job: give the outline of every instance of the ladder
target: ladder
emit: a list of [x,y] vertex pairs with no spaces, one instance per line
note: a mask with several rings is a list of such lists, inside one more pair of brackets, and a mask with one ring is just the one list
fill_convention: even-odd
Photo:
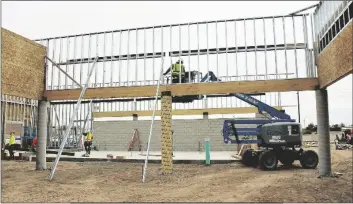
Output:
[[139,135],[139,133],[138,129],[134,129],[133,136],[132,134],[131,140],[129,144],[128,151],[132,151],[134,143],[136,140],[137,138],[138,142],[138,147],[139,151],[142,151],[142,147],[141,142]]

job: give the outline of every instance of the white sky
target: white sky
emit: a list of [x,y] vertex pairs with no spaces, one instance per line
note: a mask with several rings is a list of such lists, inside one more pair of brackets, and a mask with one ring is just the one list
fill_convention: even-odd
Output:
[[[199,21],[216,20],[240,18],[276,15],[285,15],[315,3],[317,1],[293,1],[271,2],[257,2],[253,1],[245,2],[230,1],[224,2],[192,2],[188,1],[178,2],[104,2],[47,2],[43,1],[39,2],[18,2],[2,2],[2,26],[12,31],[31,39],[68,35],[110,30],[168,24],[192,22]],[[352,124],[352,74],[328,88],[329,92],[329,100],[330,124],[342,122],[346,124]],[[315,94],[312,90],[308,92],[301,92],[301,116],[302,124],[305,118],[306,125],[310,122],[316,123],[316,115]],[[286,110],[293,118],[297,119],[297,108],[293,107]],[[282,104],[292,105],[297,103],[292,101],[293,97],[287,98],[282,97]],[[176,15],[175,9],[179,11],[179,15]]]

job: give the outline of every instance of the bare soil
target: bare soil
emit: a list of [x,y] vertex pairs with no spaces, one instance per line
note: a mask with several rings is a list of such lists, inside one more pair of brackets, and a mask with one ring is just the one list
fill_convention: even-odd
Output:
[[340,177],[326,178],[318,178],[318,170],[301,169],[299,163],[295,163],[291,169],[281,169],[269,172],[243,166],[239,163],[206,166],[202,165],[174,165],[174,173],[170,175],[162,175],[158,164],[149,164],[146,183],[141,183],[142,173],[142,164],[107,162],[84,162],[80,163],[68,162],[60,162],[57,169],[54,180],[49,183],[48,179],[49,171],[34,171],[35,163],[22,161],[2,161],[2,202],[352,202],[352,150],[333,150],[332,155],[332,171],[343,173]]

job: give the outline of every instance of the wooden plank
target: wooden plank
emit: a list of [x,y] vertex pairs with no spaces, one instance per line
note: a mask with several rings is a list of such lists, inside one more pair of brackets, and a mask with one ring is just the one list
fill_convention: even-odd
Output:
[[[184,84],[161,85],[160,92],[165,91],[171,91],[174,96],[208,94],[218,94],[241,93],[251,93],[274,92],[299,91],[313,90],[318,89],[319,81],[318,83],[318,78],[302,78],[300,79],[292,79],[270,80],[247,81],[227,82],[204,83]],[[156,92],[156,85],[152,85],[148,86],[109,87],[99,88],[88,88],[84,97],[86,99],[109,98],[139,97],[144,97],[155,96]],[[56,100],[77,100],[79,97],[81,89],[72,89],[70,90],[54,90],[46,91],[44,95],[49,101]]]
[[352,43],[353,35],[352,37],[353,29],[353,21],[351,20],[350,22],[326,48],[318,55],[317,59],[318,73],[320,88],[325,88],[336,82],[351,73],[353,69],[352,63],[353,53],[352,49],[353,45]]
[[[258,109],[255,107],[239,107],[237,108],[221,108],[199,109],[176,109],[172,110],[172,115],[201,115],[205,112],[206,112],[210,115],[215,114],[242,114],[257,113]],[[111,111],[107,112],[93,112],[93,117],[95,118],[112,117],[130,117],[134,115],[135,114],[140,117],[145,116],[152,116],[152,111]],[[160,110],[156,110],[155,114],[156,116],[160,116],[161,114]],[[281,110],[284,108],[281,106],[275,106],[273,107],[279,110]]]
[[2,94],[39,100],[42,98],[45,87],[44,85],[45,73],[45,62],[44,58],[46,54],[46,48],[41,45],[3,28],[1,29],[2,39],[2,58],[1,56],[2,64]]

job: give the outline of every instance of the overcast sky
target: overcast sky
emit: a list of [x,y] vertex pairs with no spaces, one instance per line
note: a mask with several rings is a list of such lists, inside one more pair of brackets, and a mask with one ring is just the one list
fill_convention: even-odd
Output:
[[[39,2],[2,2],[2,26],[12,31],[31,39],[36,39],[41,38],[110,30],[167,24],[192,22],[199,21],[241,18],[262,16],[279,15],[285,15],[305,7],[316,3],[316,1],[307,1],[259,2],[252,1],[246,2],[238,2],[234,1],[222,2],[192,2],[188,1],[178,2],[100,2],[47,2],[43,1]],[[352,124],[352,74],[328,88],[329,94],[329,101],[330,123],[339,123]],[[315,94],[312,90],[308,92],[301,92],[301,112],[302,124],[305,118],[306,124],[312,122],[316,123],[316,115]],[[297,112],[296,108],[291,108],[286,111],[295,118],[297,118]]]

